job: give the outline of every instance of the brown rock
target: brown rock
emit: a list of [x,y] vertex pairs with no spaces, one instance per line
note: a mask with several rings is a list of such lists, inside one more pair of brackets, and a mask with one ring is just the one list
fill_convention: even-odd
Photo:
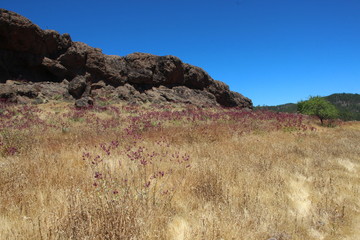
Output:
[[68,89],[68,84],[70,83],[66,83],[67,81],[62,82],[64,83],[55,83],[49,82],[35,83],[34,86],[37,90],[39,92],[39,96],[45,101],[48,99],[58,100],[65,99],[73,99],[71,95],[69,94]]
[[36,25],[26,18],[16,13],[4,9],[0,9],[0,45],[2,49],[10,50],[19,52],[23,52],[51,57],[56,57],[61,52],[66,50],[71,44],[71,40],[68,34],[61,35],[55,31],[49,30],[43,31]]
[[149,102],[154,102],[155,99],[158,104],[159,100],[163,99],[168,102],[180,103],[193,104],[199,106],[207,106],[211,105],[213,106],[218,105],[216,101],[215,96],[208,92],[195,89],[191,89],[187,87],[183,86],[179,86],[171,88],[166,87],[162,86],[158,88],[154,88],[150,90],[146,91],[146,93],[150,99]]
[[39,93],[36,89],[33,84],[25,84],[17,83],[14,81],[8,81],[9,84],[0,84],[0,99],[6,99],[10,102],[21,103],[28,103],[30,98],[36,98],[39,94]]
[[127,68],[125,59],[119,56],[109,55],[104,55],[105,65],[106,71],[104,75],[104,79],[101,80],[105,81],[108,84],[117,87],[125,84],[127,79]]
[[184,85],[190,88],[199,89],[203,89],[207,87],[213,83],[213,81],[211,78],[205,71],[198,67],[193,66],[189,64],[183,64],[184,68]]
[[140,94],[133,86],[129,84],[125,84],[124,86],[117,87],[115,91],[116,94],[119,99],[127,101],[134,100],[135,95],[139,95]]
[[184,76],[182,62],[177,57],[171,56],[164,56],[160,57],[155,55],[143,53],[134,53],[126,56],[125,58],[127,69],[127,81],[131,84],[139,84],[155,86],[166,85],[183,85]]
[[14,87],[12,85],[0,84],[0,99],[12,99],[16,94],[14,90]]
[[42,66],[54,75],[60,79],[64,79],[68,74],[68,70],[56,60],[53,60],[49,58],[45,57],[42,60]]
[[[0,97],[11,99],[20,96],[32,99],[41,93],[45,98],[51,98],[51,93],[69,99],[73,97],[79,100],[92,95],[100,97],[104,96],[126,101],[139,103],[144,102],[160,102],[165,101],[196,104],[197,105],[220,105],[230,107],[252,108],[252,101],[238,93],[232,92],[226,84],[212,79],[203,69],[184,63],[178,58],[174,56],[157,56],[145,53],[133,53],[124,57],[104,55],[100,49],[91,47],[82,42],[73,42],[68,34],[60,34],[53,30],[43,30],[24,17],[18,14],[4,9],[0,9],[0,84],[12,79],[27,81],[29,86],[21,84],[15,87],[7,83],[0,92]],[[71,80],[69,84],[64,82],[64,78]],[[50,81],[55,84],[43,84]]]
[[77,76],[69,83],[68,90],[71,95],[72,96],[76,99],[80,99],[83,94],[85,93],[87,86],[87,81],[85,76]]
[[72,42],[70,35],[66,33],[61,35],[57,32],[53,30],[45,30],[44,33],[44,37],[43,37],[45,45],[45,56],[50,58],[52,59],[56,59],[59,55],[63,53],[71,46]]
[[77,75],[84,75],[86,71],[85,64],[86,66],[86,60],[88,51],[90,47],[84,43],[74,42],[68,50],[58,58],[58,61],[64,66],[72,73],[71,77],[75,77]]
[[80,108],[86,108],[93,105],[94,103],[93,99],[90,97],[82,97],[84,98],[77,99],[75,102],[75,107]]
[[98,81],[100,82],[92,83],[91,85],[91,89],[92,91],[97,89],[101,89],[106,87],[106,83],[103,81]]
[[211,93],[216,97],[216,101],[221,105],[227,107],[240,107],[252,109],[252,103],[250,99],[246,98],[240,94],[235,92],[230,91],[228,85],[222,82],[214,80],[212,84],[208,86],[206,90]]

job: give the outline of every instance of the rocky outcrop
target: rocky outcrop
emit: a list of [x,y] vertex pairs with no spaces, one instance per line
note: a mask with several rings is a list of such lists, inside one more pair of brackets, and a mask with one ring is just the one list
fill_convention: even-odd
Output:
[[42,103],[46,102],[51,99],[54,100],[69,99],[73,99],[71,95],[69,94],[68,89],[69,82],[65,80],[61,83],[47,82],[26,82],[7,80],[5,84],[0,84],[0,99],[2,100],[4,99],[10,102],[23,103]]
[[143,53],[133,53],[124,57],[107,55],[103,54],[101,49],[91,47],[81,42],[73,42],[68,34],[60,34],[52,30],[43,30],[26,18],[15,13],[4,9],[0,9],[0,98],[17,101],[18,96],[23,98],[34,99],[41,97],[46,98],[54,98],[48,93],[53,93],[67,99],[77,100],[77,105],[92,104],[93,99],[100,98],[137,103],[152,102],[158,103],[165,102],[189,103],[199,105],[220,105],[230,107],[252,108],[252,101],[238,93],[230,91],[228,86],[224,83],[214,80],[202,69],[183,62],[175,56],[159,56]]

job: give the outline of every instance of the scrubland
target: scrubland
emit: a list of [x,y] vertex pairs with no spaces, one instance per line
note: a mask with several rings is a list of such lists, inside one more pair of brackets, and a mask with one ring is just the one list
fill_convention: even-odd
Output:
[[360,122],[337,123],[335,127],[329,128],[318,125],[317,121],[301,115],[260,111],[248,112],[237,109],[199,108],[190,106],[152,105],[140,106],[108,105],[79,110],[68,103],[52,102],[36,106],[0,104],[0,239],[203,239],[252,239],[257,240],[273,238],[278,240],[315,239],[360,239]]

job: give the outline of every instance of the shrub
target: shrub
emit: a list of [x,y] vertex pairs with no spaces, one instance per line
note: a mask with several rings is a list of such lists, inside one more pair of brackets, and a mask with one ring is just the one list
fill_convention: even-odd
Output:
[[315,116],[319,118],[321,122],[322,126],[323,124],[325,119],[333,119],[337,118],[339,113],[338,112],[337,108],[329,102],[323,98],[318,96],[314,96],[316,97],[311,97],[306,101],[302,101],[298,103],[298,112],[302,113],[303,114]]

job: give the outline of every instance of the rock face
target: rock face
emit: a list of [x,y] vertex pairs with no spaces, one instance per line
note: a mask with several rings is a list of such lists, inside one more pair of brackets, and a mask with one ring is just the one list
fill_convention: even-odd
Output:
[[220,105],[228,107],[239,107],[252,109],[252,101],[238,93],[230,91],[228,86],[222,82],[214,80],[202,69],[183,62],[175,56],[159,56],[143,53],[134,53],[123,57],[102,54],[101,49],[91,47],[81,42],[73,42],[68,34],[61,34],[52,30],[43,30],[26,18],[15,13],[4,9],[0,9],[0,97],[19,102],[18,98],[35,99],[40,98],[49,99],[62,97],[68,99],[76,99],[78,105],[92,104],[92,99],[100,98],[137,103],[153,102],[155,103],[170,102],[187,103],[199,105]]

